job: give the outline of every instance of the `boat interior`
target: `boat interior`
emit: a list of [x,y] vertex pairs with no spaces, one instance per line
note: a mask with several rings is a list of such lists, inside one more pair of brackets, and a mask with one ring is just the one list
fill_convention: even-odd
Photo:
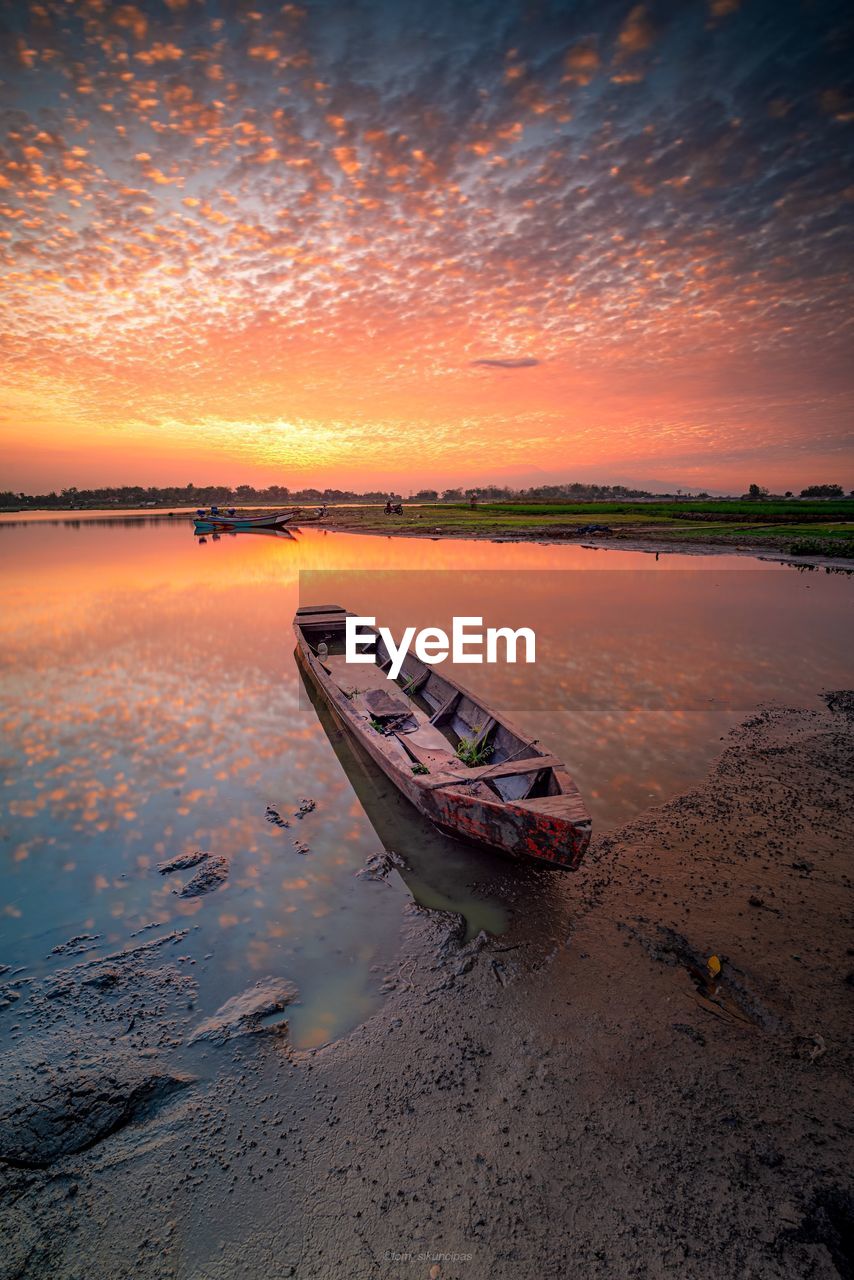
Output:
[[533,800],[562,794],[554,769],[562,763],[542,751],[535,742],[524,739],[427,664],[408,651],[396,681],[388,679],[391,657],[377,632],[372,647],[364,646],[363,653],[373,652],[373,664],[348,664],[345,655],[345,611],[337,606],[311,606],[298,610],[296,621],[309,649],[355,712],[365,718],[384,739],[384,749],[402,766],[437,776],[437,785],[465,784],[469,794],[507,801]]

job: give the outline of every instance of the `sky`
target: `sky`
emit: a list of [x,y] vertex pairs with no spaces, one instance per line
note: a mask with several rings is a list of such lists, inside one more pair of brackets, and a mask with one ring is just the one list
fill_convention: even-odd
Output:
[[781,491],[827,481],[854,487],[852,436],[852,19],[833,0],[684,0],[635,4],[621,0],[331,0],[278,4],[166,0],[129,4],[98,0],[0,0],[0,488],[29,491],[102,484],[271,483],[364,489],[584,480],[742,493],[752,481]]

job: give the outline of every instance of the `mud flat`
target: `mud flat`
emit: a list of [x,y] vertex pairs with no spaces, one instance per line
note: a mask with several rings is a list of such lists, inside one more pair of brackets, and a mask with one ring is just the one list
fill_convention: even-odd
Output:
[[[724,741],[719,762],[705,783],[598,842],[576,875],[495,870],[515,913],[510,934],[463,943],[458,920],[411,907],[405,914],[403,950],[383,1010],[345,1039],[310,1053],[290,1049],[283,1017],[293,994],[284,974],[271,976],[219,1011],[229,1036],[192,1039],[203,1024],[180,932],[105,958],[69,956],[61,974],[37,981],[7,972],[0,1030],[5,1057],[0,1115],[0,1277],[14,1278],[234,1277],[457,1277],[468,1280],[538,1277],[820,1278],[852,1276],[852,1003],[854,983],[850,905],[854,784],[854,695],[835,694],[821,711],[760,710]],[[104,1055],[102,1089],[92,1067]]]
[[830,567],[843,571],[851,569],[852,545],[848,524],[821,549],[822,537],[804,535],[803,527],[784,523],[775,528],[752,526],[747,514],[743,528],[703,527],[702,522],[680,522],[675,511],[672,520],[634,519],[627,523],[603,510],[600,516],[557,517],[544,510],[542,518],[529,514],[522,517],[510,511],[477,509],[462,512],[457,508],[406,506],[403,516],[384,516],[378,506],[346,507],[332,508],[317,526],[325,531],[376,534],[388,537],[420,537],[439,541],[450,539],[499,542],[574,543],[598,549],[635,550],[661,554],[700,555],[734,554],[793,563],[803,567]]

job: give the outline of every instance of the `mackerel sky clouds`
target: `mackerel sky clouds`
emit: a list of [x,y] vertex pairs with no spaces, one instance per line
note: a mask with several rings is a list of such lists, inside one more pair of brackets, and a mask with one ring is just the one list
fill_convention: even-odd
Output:
[[3,107],[0,134],[0,288],[2,296],[0,423],[5,487],[37,488],[98,482],[269,481],[374,487],[380,476],[395,484],[589,478],[739,490],[754,479],[784,488],[829,479],[851,485],[852,45],[842,4],[715,0],[671,4],[439,2],[267,4],[40,0],[0,5]]

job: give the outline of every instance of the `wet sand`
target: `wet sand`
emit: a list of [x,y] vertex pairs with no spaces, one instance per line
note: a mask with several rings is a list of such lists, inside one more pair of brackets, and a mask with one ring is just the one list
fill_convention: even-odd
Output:
[[139,949],[93,960],[83,937],[70,946],[64,971],[36,983],[13,971],[0,976],[5,1073],[0,1098],[0,1277],[279,1277],[609,1277],[834,1277],[851,1275],[852,995],[850,892],[854,779],[854,695],[828,695],[826,711],[760,710],[725,740],[719,762],[704,784],[596,842],[581,872],[495,871],[517,911],[510,934],[463,943],[458,919],[408,907],[403,948],[383,1009],[348,1037],[316,1051],[294,1052],[286,1039],[287,974],[278,974],[222,1009],[216,1036],[191,1039],[200,1026],[191,967],[181,959],[183,934],[134,940]]

